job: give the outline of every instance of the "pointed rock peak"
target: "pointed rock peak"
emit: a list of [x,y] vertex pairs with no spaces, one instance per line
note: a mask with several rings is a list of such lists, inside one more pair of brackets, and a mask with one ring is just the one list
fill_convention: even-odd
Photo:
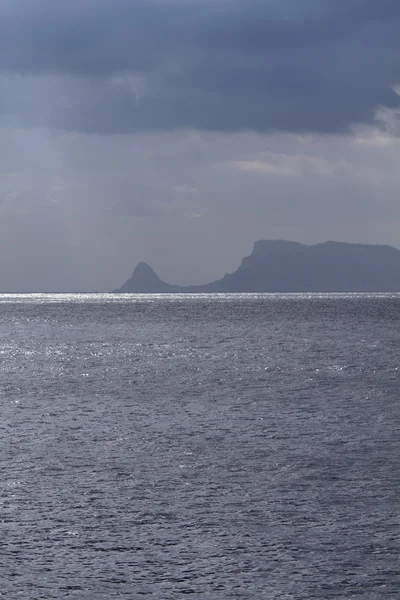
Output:
[[115,291],[120,292],[144,293],[162,292],[165,285],[151,267],[146,262],[139,262],[134,270],[130,279],[120,288]]
[[136,267],[133,273],[133,276],[137,276],[151,278],[151,277],[155,278],[159,278],[158,277],[154,271],[151,266],[144,262],[139,262]]

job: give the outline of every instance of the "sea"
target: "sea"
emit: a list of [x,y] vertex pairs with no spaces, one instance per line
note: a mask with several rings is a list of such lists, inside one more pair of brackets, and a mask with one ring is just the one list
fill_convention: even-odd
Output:
[[400,294],[251,294],[167,295],[70,294],[64,295],[0,295],[0,597],[9,600],[187,599],[322,600],[398,600],[400,588]]

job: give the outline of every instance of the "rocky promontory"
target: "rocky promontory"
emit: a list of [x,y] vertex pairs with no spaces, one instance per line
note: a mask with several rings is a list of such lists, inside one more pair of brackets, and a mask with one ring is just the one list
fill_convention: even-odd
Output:
[[203,285],[181,286],[163,282],[148,264],[140,262],[135,269],[131,277],[122,287],[115,291],[119,293],[195,293],[238,292],[371,292],[400,291],[400,250],[390,246],[344,243],[331,241],[313,245],[305,245],[300,243],[280,240],[260,240],[255,243],[251,255],[244,258],[236,271],[216,281]]

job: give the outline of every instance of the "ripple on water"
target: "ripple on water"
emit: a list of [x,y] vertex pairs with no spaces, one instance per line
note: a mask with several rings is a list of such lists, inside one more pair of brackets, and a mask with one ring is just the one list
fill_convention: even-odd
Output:
[[0,295],[0,397],[2,410],[0,445],[1,597],[39,599],[155,598],[176,600],[189,595],[200,599],[233,598],[394,600],[398,592],[399,403],[398,326],[400,295],[258,294],[230,295],[127,296],[103,295]]

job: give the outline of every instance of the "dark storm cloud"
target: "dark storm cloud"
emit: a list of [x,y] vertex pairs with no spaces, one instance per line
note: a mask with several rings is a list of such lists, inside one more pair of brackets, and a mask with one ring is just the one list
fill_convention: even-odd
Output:
[[[2,99],[0,110],[4,113],[18,115],[21,123],[83,131],[113,133],[146,130],[165,130],[185,127],[220,131],[249,130],[262,131],[278,130],[332,132],[344,131],[357,122],[372,122],[377,106],[396,107],[400,100],[391,87],[400,81],[400,0],[81,0],[62,3],[48,0],[14,0],[3,4],[0,22],[0,68],[4,74],[21,74],[25,83],[9,80],[6,100]],[[32,103],[30,85],[37,75]]]

